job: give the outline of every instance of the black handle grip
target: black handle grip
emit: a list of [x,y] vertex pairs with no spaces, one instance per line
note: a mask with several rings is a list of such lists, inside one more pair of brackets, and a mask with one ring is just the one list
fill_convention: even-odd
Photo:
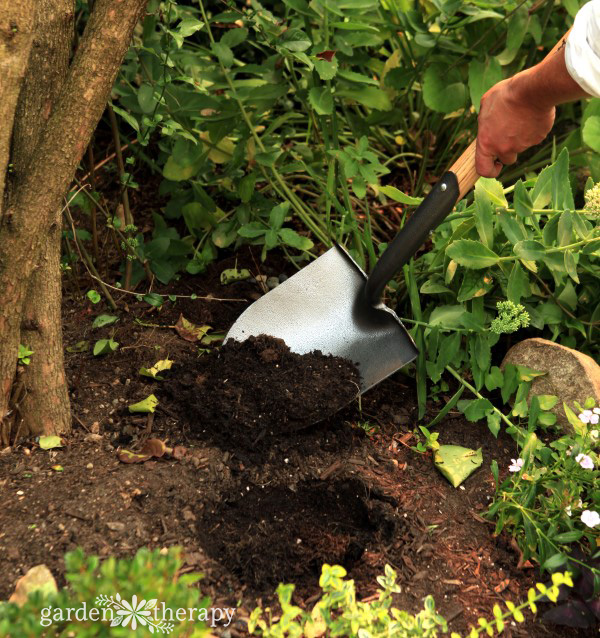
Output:
[[429,232],[437,227],[453,209],[459,197],[459,187],[457,177],[452,171],[445,173],[418,207],[389,245],[375,266],[365,285],[365,293],[367,302],[374,307],[380,305],[383,291],[386,285],[394,276],[410,259],[427,238]]

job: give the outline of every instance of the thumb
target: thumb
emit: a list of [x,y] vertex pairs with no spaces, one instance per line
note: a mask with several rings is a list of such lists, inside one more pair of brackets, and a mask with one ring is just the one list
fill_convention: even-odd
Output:
[[496,156],[483,149],[478,138],[476,148],[476,170],[479,175],[485,177],[497,177],[502,169],[502,163],[496,161]]

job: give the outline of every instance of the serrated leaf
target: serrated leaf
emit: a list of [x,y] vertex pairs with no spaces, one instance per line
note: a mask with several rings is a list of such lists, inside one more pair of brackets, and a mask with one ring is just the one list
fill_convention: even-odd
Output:
[[151,394],[143,400],[137,403],[129,405],[128,408],[130,413],[151,413],[155,412],[156,407],[159,402],[157,398],[154,394]]
[[322,59],[318,59],[314,61],[314,66],[321,79],[326,81],[334,78],[337,72],[338,64],[335,58],[329,61]]
[[491,178],[480,177],[475,184],[475,192],[477,196],[478,192],[480,197],[487,197],[496,206],[504,207],[505,208],[509,206],[504,193],[502,184],[498,180]]

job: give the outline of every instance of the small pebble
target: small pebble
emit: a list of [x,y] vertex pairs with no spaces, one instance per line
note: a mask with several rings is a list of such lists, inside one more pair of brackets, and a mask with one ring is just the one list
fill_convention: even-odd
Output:
[[88,469],[93,469],[93,463],[92,464],[91,462],[86,465],[87,470]]
[[273,289],[278,286],[280,282],[278,277],[269,277],[266,282],[266,284],[269,289]]

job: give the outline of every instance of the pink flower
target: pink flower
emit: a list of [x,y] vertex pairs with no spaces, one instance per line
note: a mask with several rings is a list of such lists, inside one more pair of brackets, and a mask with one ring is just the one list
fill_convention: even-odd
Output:
[[508,468],[510,472],[519,472],[522,468],[524,463],[524,459],[518,458],[520,459],[511,459],[511,464]]
[[591,457],[587,455],[581,453],[577,455],[575,460],[578,462],[583,469],[594,469],[594,463]]

